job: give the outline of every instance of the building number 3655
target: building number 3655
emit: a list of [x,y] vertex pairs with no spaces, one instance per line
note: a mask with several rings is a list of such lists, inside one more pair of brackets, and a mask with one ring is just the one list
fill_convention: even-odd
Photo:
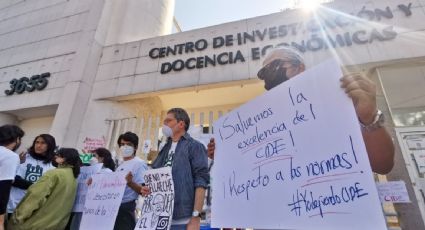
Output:
[[24,92],[25,91],[29,92],[33,92],[35,89],[40,90],[44,89],[47,86],[48,82],[47,78],[51,76],[49,72],[39,75],[35,75],[29,78],[27,77],[23,77],[19,79],[12,79],[10,82],[10,89],[4,91],[6,95],[11,95],[15,93],[20,94]]

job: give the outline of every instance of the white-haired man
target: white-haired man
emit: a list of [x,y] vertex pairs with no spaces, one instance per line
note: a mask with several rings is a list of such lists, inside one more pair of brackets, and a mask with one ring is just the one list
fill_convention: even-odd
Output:
[[[383,117],[382,112],[377,109],[376,100],[376,86],[370,79],[363,75],[357,73],[343,76],[341,79],[341,86],[353,101],[358,118],[362,129],[362,133],[372,169],[376,173],[385,174],[390,172],[394,164],[394,145],[388,132],[383,126]],[[263,62],[263,66],[258,73],[258,77],[265,82],[265,89],[269,90],[283,82],[289,80],[305,70],[304,60],[298,52],[292,48],[288,47],[280,47],[272,51],[268,54]],[[215,142],[212,138],[208,146],[208,154],[210,158],[214,159]]]
[[[358,74],[351,74],[343,76],[340,80],[341,86],[352,100],[362,129],[362,133],[372,169],[375,173],[385,174],[390,172],[394,164],[394,145],[388,132],[383,126],[383,117],[382,112],[377,109],[376,100],[376,87],[374,83],[364,75]],[[268,54],[263,62],[263,66],[259,71],[257,75],[259,79],[263,80],[265,89],[269,90],[287,80],[289,80],[305,70],[304,60],[298,52],[289,47],[281,47],[274,50]],[[214,157],[215,143],[213,137],[207,147],[208,155],[212,160]]]

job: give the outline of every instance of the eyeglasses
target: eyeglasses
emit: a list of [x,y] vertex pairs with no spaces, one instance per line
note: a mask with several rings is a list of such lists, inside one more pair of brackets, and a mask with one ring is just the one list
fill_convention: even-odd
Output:
[[279,69],[280,66],[284,63],[289,63],[292,65],[297,66],[301,63],[299,61],[295,60],[289,60],[277,59],[269,63],[263,67],[258,71],[257,76],[259,79],[264,80],[265,76],[269,75]]

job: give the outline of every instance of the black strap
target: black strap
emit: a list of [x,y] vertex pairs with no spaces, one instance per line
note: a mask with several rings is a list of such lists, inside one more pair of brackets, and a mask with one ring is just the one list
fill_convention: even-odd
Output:
[[17,175],[16,177],[15,175],[15,179],[12,185],[15,187],[26,190],[33,184],[32,182],[28,181]]

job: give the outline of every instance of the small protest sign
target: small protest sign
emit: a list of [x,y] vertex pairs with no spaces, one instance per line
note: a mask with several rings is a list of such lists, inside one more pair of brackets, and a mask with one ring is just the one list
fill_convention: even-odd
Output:
[[379,195],[381,202],[402,203],[411,203],[406,186],[404,181],[389,181],[387,182],[378,182],[377,185]]
[[84,205],[88,189],[87,180],[100,171],[103,165],[104,164],[95,164],[97,165],[89,166],[84,166],[80,168],[80,173],[77,179],[78,185],[77,190],[77,194],[75,199],[73,208],[72,212],[82,212],[84,208]]
[[126,185],[125,177],[128,172],[114,172],[110,173],[96,174],[92,176],[92,184],[89,186],[84,207],[83,214],[80,226],[80,230],[90,230],[95,229],[110,230],[114,229],[114,225],[122,199]]
[[146,184],[151,190],[151,194],[146,197],[143,202],[141,211],[142,215],[137,224],[135,230],[169,230],[171,226],[171,222],[172,218],[174,203],[174,185],[171,172],[171,167],[164,167],[157,169],[147,170],[144,175],[144,179]]

